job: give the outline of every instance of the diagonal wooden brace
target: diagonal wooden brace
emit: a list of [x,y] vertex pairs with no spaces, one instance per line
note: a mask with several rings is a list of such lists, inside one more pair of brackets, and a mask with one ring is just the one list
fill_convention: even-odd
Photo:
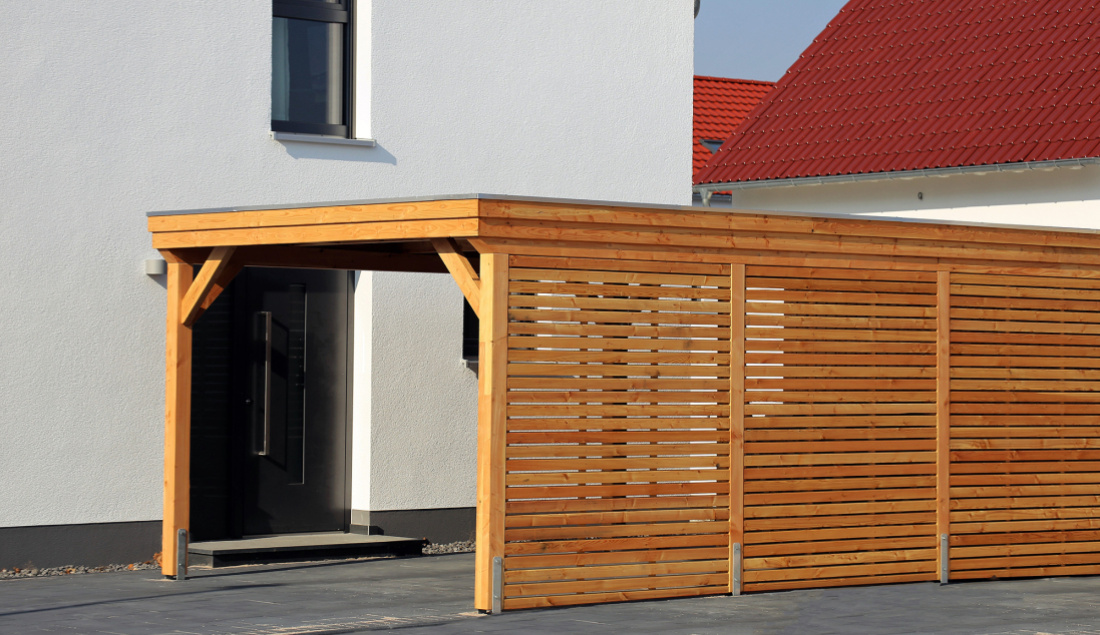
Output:
[[472,308],[479,318],[481,317],[481,308],[480,304],[481,292],[481,279],[470,262],[459,250],[457,243],[452,238],[439,238],[430,240],[443,262],[457,283]]
[[181,323],[190,329],[198,318],[216,299],[242,267],[240,263],[233,263],[232,258],[236,247],[216,247],[210,254],[182,300],[180,314],[182,316]]

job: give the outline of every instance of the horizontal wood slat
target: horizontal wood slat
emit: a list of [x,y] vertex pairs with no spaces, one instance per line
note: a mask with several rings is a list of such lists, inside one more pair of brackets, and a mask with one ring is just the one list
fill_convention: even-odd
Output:
[[[513,256],[509,300],[504,603],[509,609],[730,592],[732,535],[743,542],[743,592],[938,579],[939,532],[948,526],[951,579],[1092,572],[1100,563],[1100,358],[1100,279],[1078,276],[1062,287],[1060,277],[988,273],[949,274],[951,294],[937,294],[936,272],[899,269],[838,269],[745,265],[744,302],[731,303],[730,270],[701,264],[681,273],[660,263]],[[950,389],[948,444],[937,446],[937,390]],[[936,374],[940,323],[951,330],[942,345],[949,354],[945,375]],[[742,339],[730,342],[731,306],[744,310]],[[945,479],[937,489],[937,457],[951,461]],[[731,429],[739,429],[738,461],[732,461]],[[738,384],[738,408],[731,403],[730,379]],[[941,296],[950,302],[941,321],[936,317]]]
[[936,275],[928,272],[800,269],[746,266],[746,305],[745,534],[744,582],[746,591],[933,579],[936,559],[935,419],[936,405]]
[[505,520],[504,607],[515,608],[729,592],[730,467],[730,279],[728,267],[697,268],[686,272],[619,261],[553,259],[515,256],[511,259],[509,297]]
[[951,498],[950,502],[952,578],[1011,577],[1095,572],[1100,565],[1100,534],[1100,466],[1100,373],[1095,345],[1100,344],[1100,284],[1095,280],[1013,275],[952,274],[952,369]]

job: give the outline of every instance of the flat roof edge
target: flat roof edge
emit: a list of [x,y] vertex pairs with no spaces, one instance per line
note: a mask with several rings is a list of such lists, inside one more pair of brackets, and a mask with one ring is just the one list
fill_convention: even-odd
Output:
[[147,212],[145,216],[150,217],[306,208],[461,200],[491,200],[615,207],[624,207],[671,211],[689,211],[699,213],[719,213],[743,215],[853,220],[883,223],[902,223],[1032,231],[1040,231],[1100,235],[1100,229],[1035,225],[1024,225],[903,217],[888,217],[863,214],[830,212],[776,211],[729,208],[721,208],[620,201],[474,193],[469,194],[419,196],[320,202],[293,204],[238,206],[217,208],[158,211]]

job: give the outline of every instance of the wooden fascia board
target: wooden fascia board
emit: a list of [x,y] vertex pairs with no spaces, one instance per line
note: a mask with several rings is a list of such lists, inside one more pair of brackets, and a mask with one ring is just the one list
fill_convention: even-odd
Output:
[[234,247],[218,247],[213,250],[185,294],[181,302],[181,323],[187,327],[191,327],[202,313],[209,307],[241,268],[240,262],[233,264]]
[[696,252],[710,250],[727,253],[747,253],[762,252],[804,254],[831,254],[840,257],[875,257],[1032,263],[1036,265],[1053,264],[1077,264],[1100,265],[1100,250],[1049,246],[931,241],[901,238],[807,233],[790,233],[699,231],[677,227],[652,227],[505,219],[484,219],[478,236],[483,240],[506,240],[545,244],[599,245],[608,250],[622,249]]
[[649,261],[671,261],[685,263],[698,263],[794,266],[812,268],[866,268],[900,270],[937,270],[945,268],[955,271],[978,273],[1054,276],[1084,278],[1100,278],[1100,271],[1094,266],[1072,263],[1008,261],[992,261],[979,258],[963,259],[952,259],[865,255],[856,253],[819,253],[709,249],[618,244],[603,244],[556,241],[536,241],[481,237],[469,241],[481,254],[502,252],[550,257],[611,259]]
[[148,230],[153,234],[153,247],[163,250],[226,246],[355,243],[382,241],[426,240],[431,238],[464,237],[476,234],[480,202],[476,199],[328,206],[230,212],[191,213],[148,217]]
[[574,224],[595,224],[622,228],[675,229],[681,231],[697,230],[701,233],[803,235],[876,238],[886,240],[897,240],[1008,246],[1025,245],[1036,247],[1071,248],[1100,251],[1100,235],[1052,230],[956,225],[873,218],[865,219],[785,215],[781,214],[661,209],[495,200],[483,200],[481,208],[485,226],[492,226],[494,220],[532,221],[559,224],[565,228]]
[[453,239],[432,239],[432,243],[442,261],[456,282],[469,303],[480,319],[481,316],[481,281],[479,275],[465,255],[461,252]]
[[474,218],[479,214],[479,201],[475,199],[450,200],[373,204],[304,207],[299,208],[227,212],[193,213],[150,216],[147,221],[149,231],[154,233],[202,231],[224,229],[261,228],[319,225],[369,223]]

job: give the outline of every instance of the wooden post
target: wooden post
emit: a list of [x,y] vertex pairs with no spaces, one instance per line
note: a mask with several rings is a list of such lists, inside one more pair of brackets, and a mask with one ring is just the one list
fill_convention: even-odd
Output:
[[175,577],[177,558],[177,534],[179,529],[189,529],[189,486],[192,332],[191,328],[183,325],[181,311],[183,299],[192,282],[193,272],[189,263],[169,262],[167,266],[166,371],[164,474],[164,499],[161,560],[163,575]]
[[493,604],[493,560],[504,557],[504,516],[506,393],[508,305],[508,254],[486,253],[481,256],[481,285],[480,306],[477,483],[476,568],[475,579],[475,607],[482,611],[491,611]]
[[744,548],[744,444],[745,408],[745,264],[735,264],[732,269],[730,315],[731,321],[730,372],[730,472],[729,478],[730,514],[730,587],[732,595],[740,595],[742,583],[742,568]]
[[950,326],[950,271],[938,271],[937,280],[936,399],[936,417],[937,429],[936,433],[937,517],[937,571],[941,583],[947,583],[949,576],[948,554],[942,542],[950,533]]

